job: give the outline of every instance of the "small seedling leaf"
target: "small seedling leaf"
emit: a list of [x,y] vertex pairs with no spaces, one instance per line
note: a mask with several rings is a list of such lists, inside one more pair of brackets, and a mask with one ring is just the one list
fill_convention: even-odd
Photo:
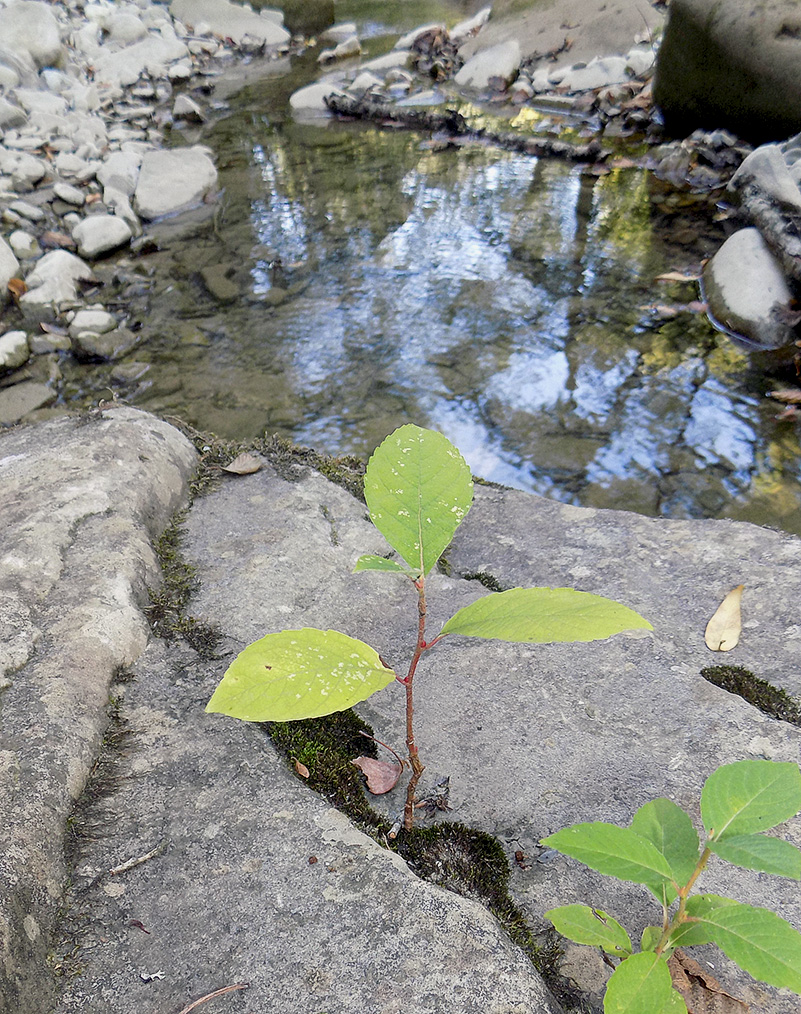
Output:
[[708,834],[716,840],[767,830],[791,818],[801,809],[801,772],[797,764],[758,760],[743,760],[719,767],[706,781],[701,794],[701,815]]
[[374,571],[385,572],[402,575],[413,579],[419,575],[419,571],[413,572],[406,567],[396,561],[376,555],[367,554],[361,556],[358,560],[354,568],[354,573],[369,571]]
[[458,525],[467,513],[472,502],[472,482],[470,469],[458,451],[443,434],[413,425],[404,425],[390,434],[374,452],[368,464],[364,485],[365,497],[373,522],[389,543],[413,570],[427,575],[449,544]]
[[287,721],[318,717],[349,708],[386,686],[395,679],[394,671],[385,666],[372,648],[362,642],[336,631],[305,628],[300,630],[288,630],[266,636],[248,646],[231,664],[206,707],[207,712],[220,713],[248,721]]
[[453,634],[528,643],[577,642],[604,639],[625,630],[638,629],[652,629],[651,625],[638,614],[627,607],[604,597],[567,588],[517,588],[502,592],[489,594],[461,609],[445,623],[439,635]]
[[556,930],[564,936],[580,944],[599,946],[608,954],[620,957],[631,954],[632,948],[631,941],[624,927],[604,911],[579,904],[557,907],[545,913],[545,917],[553,923]]
[[[636,833],[650,841],[665,857],[677,884],[682,885],[689,880],[699,859],[700,847],[698,836],[688,815],[673,802],[665,798],[658,798],[643,805],[635,814],[632,820],[631,827]],[[677,893],[670,886],[668,903],[673,901]]]
[[604,1002],[604,1014],[664,1014],[672,1014],[676,1011],[680,1011],[681,1007],[670,1006],[672,989],[671,979],[666,962],[651,952],[633,954],[620,963],[608,982]]
[[734,865],[792,879],[801,880],[801,851],[790,843],[784,840],[760,834],[749,834],[737,836],[726,837],[722,840],[710,842],[709,847],[718,856]]
[[661,927],[655,926],[646,926],[642,933],[640,947],[641,951],[654,951],[662,936],[662,931]]
[[402,769],[400,763],[379,760],[365,756],[359,756],[352,761],[353,765],[360,769],[365,776],[369,792],[375,795],[384,794],[393,789],[399,778]]
[[[693,913],[708,929],[710,939],[731,959],[756,979],[779,988],[787,988],[801,994],[801,934],[773,911],[723,899],[718,899],[728,903],[716,907],[712,905],[706,914]],[[714,897],[701,895],[696,898]]]
[[710,650],[717,651],[727,651],[733,649],[738,643],[741,631],[741,601],[744,585],[739,585],[727,594],[722,602],[707,624],[705,632],[705,643]]
[[542,844],[580,861],[601,873],[626,881],[649,884],[662,880],[669,881],[672,876],[669,864],[664,856],[653,844],[630,829],[602,822],[575,824],[543,839]]

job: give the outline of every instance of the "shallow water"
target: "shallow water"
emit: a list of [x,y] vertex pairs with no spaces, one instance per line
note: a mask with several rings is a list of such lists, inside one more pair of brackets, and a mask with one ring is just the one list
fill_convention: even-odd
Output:
[[[329,452],[367,454],[395,426],[410,421],[442,430],[460,447],[476,474],[575,504],[621,508],[670,517],[737,517],[801,533],[798,436],[793,422],[777,422],[778,407],[763,396],[772,385],[700,312],[677,308],[699,298],[694,283],[657,281],[665,270],[695,271],[725,236],[709,202],[672,193],[642,169],[622,169],[600,176],[565,162],[542,160],[479,146],[435,150],[418,134],[354,124],[297,124],[287,116],[286,98],[314,69],[308,57],[287,74],[257,81],[232,101],[231,115],[185,140],[199,140],[215,149],[224,194],[216,210],[183,236],[164,233],[161,250],[137,264],[157,279],[135,359],[152,367],[128,392],[128,400],[230,438],[277,432]],[[239,294],[226,304],[211,296],[198,271],[218,265]],[[369,22],[376,51],[389,48],[377,22]],[[367,4],[349,4],[369,21]]]

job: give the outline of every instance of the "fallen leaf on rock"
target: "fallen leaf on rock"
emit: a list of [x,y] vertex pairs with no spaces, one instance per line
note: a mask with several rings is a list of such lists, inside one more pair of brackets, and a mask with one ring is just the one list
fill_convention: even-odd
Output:
[[70,236],[63,233],[52,231],[47,231],[41,235],[39,239],[40,245],[44,248],[65,248],[72,249],[76,247],[76,241]]
[[366,775],[368,791],[376,795],[383,794],[391,790],[396,784],[401,772],[401,766],[395,762],[377,760],[364,756],[359,756],[351,762]]
[[739,585],[728,593],[708,623],[705,632],[705,643],[710,650],[717,651],[729,651],[737,645],[741,631],[741,601],[744,585]]
[[246,452],[243,452],[230,462],[228,465],[222,466],[223,470],[233,474],[243,475],[255,473],[262,468],[262,462],[255,456]]
[[309,769],[305,765],[298,761],[295,761],[294,766],[297,773],[302,777],[306,779],[310,777]]
[[698,281],[699,277],[696,273],[686,273],[678,271],[671,271],[658,275],[654,281],[675,282],[693,282]]
[[53,334],[61,336],[65,336],[69,333],[67,329],[59,326],[50,324],[46,322],[39,322],[40,329],[45,333]]
[[689,1014],[746,1014],[750,1009],[748,1004],[726,993],[717,980],[700,965],[678,949],[669,959],[668,964],[674,988],[679,992],[685,1001]]
[[769,392],[769,397],[781,402],[792,405],[797,404],[801,404],[801,389],[797,388],[786,388]]
[[22,279],[16,278],[11,278],[7,284],[7,288],[15,302],[19,301],[20,297],[28,291],[26,283]]

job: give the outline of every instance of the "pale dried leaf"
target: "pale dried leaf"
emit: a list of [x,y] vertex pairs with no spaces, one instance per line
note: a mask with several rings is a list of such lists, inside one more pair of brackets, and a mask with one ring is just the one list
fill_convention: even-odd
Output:
[[305,765],[296,760],[294,766],[296,771],[299,775],[305,779],[309,779],[310,775],[309,769]]
[[401,772],[401,766],[397,762],[383,761],[364,756],[360,756],[351,762],[366,775],[368,791],[376,795],[383,794],[390,791],[396,784]]
[[8,290],[15,301],[18,301],[22,295],[28,291],[25,281],[19,278],[12,278],[8,281],[7,286]]
[[785,388],[769,392],[770,397],[778,401],[788,404],[801,404],[801,389],[797,388]]
[[233,474],[242,475],[251,474],[259,471],[262,467],[262,462],[255,456],[247,452],[243,452],[231,461],[228,465],[222,466],[223,470]]
[[745,1002],[737,999],[726,992],[712,975],[696,962],[678,949],[669,959],[668,964],[674,988],[680,993],[685,1001],[689,1014],[747,1014],[750,1008]]
[[717,651],[729,651],[737,645],[741,631],[741,601],[744,585],[739,585],[728,593],[708,623],[705,632],[705,643],[710,650]]
[[655,281],[672,282],[693,282],[698,281],[699,277],[697,274],[691,273],[686,273],[678,271],[671,271],[661,274],[656,277]]

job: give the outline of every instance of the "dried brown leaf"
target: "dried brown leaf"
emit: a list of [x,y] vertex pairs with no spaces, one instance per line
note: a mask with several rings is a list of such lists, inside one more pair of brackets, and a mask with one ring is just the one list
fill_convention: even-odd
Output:
[[744,585],[739,585],[728,593],[708,623],[705,632],[705,643],[710,650],[717,651],[729,651],[737,645],[741,631],[741,601]]
[[309,769],[305,765],[298,761],[295,761],[294,766],[296,771],[299,775],[305,779],[309,779],[310,775]]
[[72,249],[76,247],[76,241],[70,236],[63,233],[52,231],[46,231],[39,239],[40,245],[45,248],[65,248]]
[[401,765],[395,762],[378,760],[364,756],[360,756],[351,762],[366,775],[368,791],[376,795],[383,794],[391,790],[396,784],[401,772]]
[[797,388],[786,388],[769,392],[770,397],[778,401],[788,404],[801,404],[801,389]]
[[26,283],[21,278],[12,278],[8,281],[7,286],[8,290],[15,301],[18,301],[22,295],[28,291]]
[[674,988],[680,993],[685,1001],[689,1014],[747,1014],[750,1008],[746,1003],[728,994],[711,974],[696,962],[678,949],[669,959],[668,964]]
[[243,452],[231,461],[228,465],[222,466],[223,470],[233,474],[242,475],[251,474],[259,471],[262,467],[262,462],[255,456],[247,452]]

